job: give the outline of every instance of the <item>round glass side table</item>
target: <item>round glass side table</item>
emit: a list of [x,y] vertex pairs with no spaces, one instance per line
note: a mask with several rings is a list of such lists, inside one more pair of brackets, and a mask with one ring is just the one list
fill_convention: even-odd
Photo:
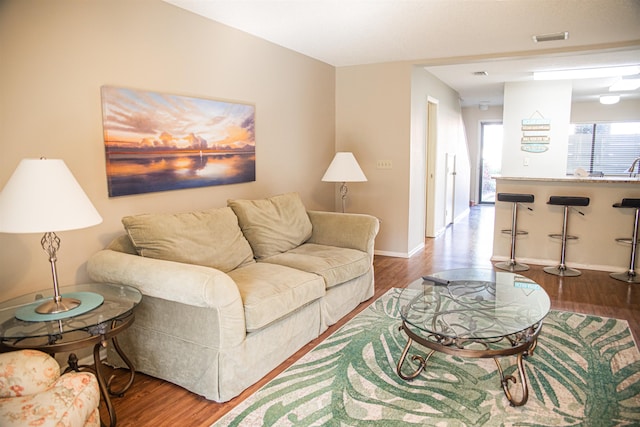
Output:
[[[95,308],[71,317],[55,316],[55,320],[45,317],[31,317],[27,314],[28,320],[22,320],[32,307],[52,296],[52,290],[34,292],[0,303],[0,352],[22,349],[35,349],[50,354],[65,352],[71,352],[65,372],[72,370],[89,370],[96,375],[109,417],[111,426],[115,426],[117,421],[115,412],[109,396],[122,396],[130,387],[135,377],[135,369],[118,344],[116,336],[133,324],[135,309],[142,299],[141,293],[131,286],[97,283],[60,287],[60,292],[63,296],[68,294],[95,295],[102,297]],[[127,383],[121,389],[113,390],[111,384],[113,377],[106,381],[101,370],[100,349],[106,346],[109,340],[128,368],[129,376]],[[79,365],[74,351],[93,346],[94,367]]]

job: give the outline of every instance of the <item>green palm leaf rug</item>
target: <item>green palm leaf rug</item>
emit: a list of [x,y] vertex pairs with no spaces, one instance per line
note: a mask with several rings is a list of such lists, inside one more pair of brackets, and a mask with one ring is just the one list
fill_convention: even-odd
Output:
[[[398,329],[400,322],[397,304],[398,289],[392,289],[290,367],[219,420],[214,426],[408,426],[640,426],[640,353],[625,321],[567,312],[553,311],[547,316],[534,353],[525,360],[525,369],[529,382],[529,400],[523,407],[511,407],[502,391],[495,363],[490,359],[468,359],[436,353],[430,359],[424,372],[412,382],[403,381],[396,373],[396,364],[407,339]],[[515,357],[501,359],[503,366],[515,365]]]

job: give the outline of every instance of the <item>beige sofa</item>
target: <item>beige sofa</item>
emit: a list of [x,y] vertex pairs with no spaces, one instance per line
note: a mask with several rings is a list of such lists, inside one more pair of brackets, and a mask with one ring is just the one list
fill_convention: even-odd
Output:
[[[87,270],[94,281],[132,285],[144,294],[133,325],[119,337],[120,345],[139,371],[177,384],[208,399],[220,402],[229,400],[260,379],[374,293],[373,249],[379,226],[378,219],[368,215],[307,211],[296,192],[259,200],[230,200],[227,207],[179,214],[147,214],[122,218],[127,233],[90,258]],[[118,366],[117,354],[109,351],[110,361]]]

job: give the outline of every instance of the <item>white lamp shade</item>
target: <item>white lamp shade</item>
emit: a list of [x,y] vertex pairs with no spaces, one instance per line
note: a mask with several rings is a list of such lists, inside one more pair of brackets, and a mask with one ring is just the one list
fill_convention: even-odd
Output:
[[354,156],[351,152],[337,152],[322,179],[325,182],[359,182],[368,181]]
[[13,233],[43,233],[86,228],[103,222],[101,217],[62,159],[23,159],[18,166],[0,194],[0,232]]

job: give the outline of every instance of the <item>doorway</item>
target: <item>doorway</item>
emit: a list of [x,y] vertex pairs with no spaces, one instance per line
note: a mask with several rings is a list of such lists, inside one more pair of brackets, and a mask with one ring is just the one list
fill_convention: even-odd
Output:
[[481,130],[480,147],[481,157],[479,173],[479,203],[495,203],[496,195],[496,184],[495,179],[490,178],[494,175],[499,175],[501,171],[503,136],[503,126],[502,122],[481,122]]

